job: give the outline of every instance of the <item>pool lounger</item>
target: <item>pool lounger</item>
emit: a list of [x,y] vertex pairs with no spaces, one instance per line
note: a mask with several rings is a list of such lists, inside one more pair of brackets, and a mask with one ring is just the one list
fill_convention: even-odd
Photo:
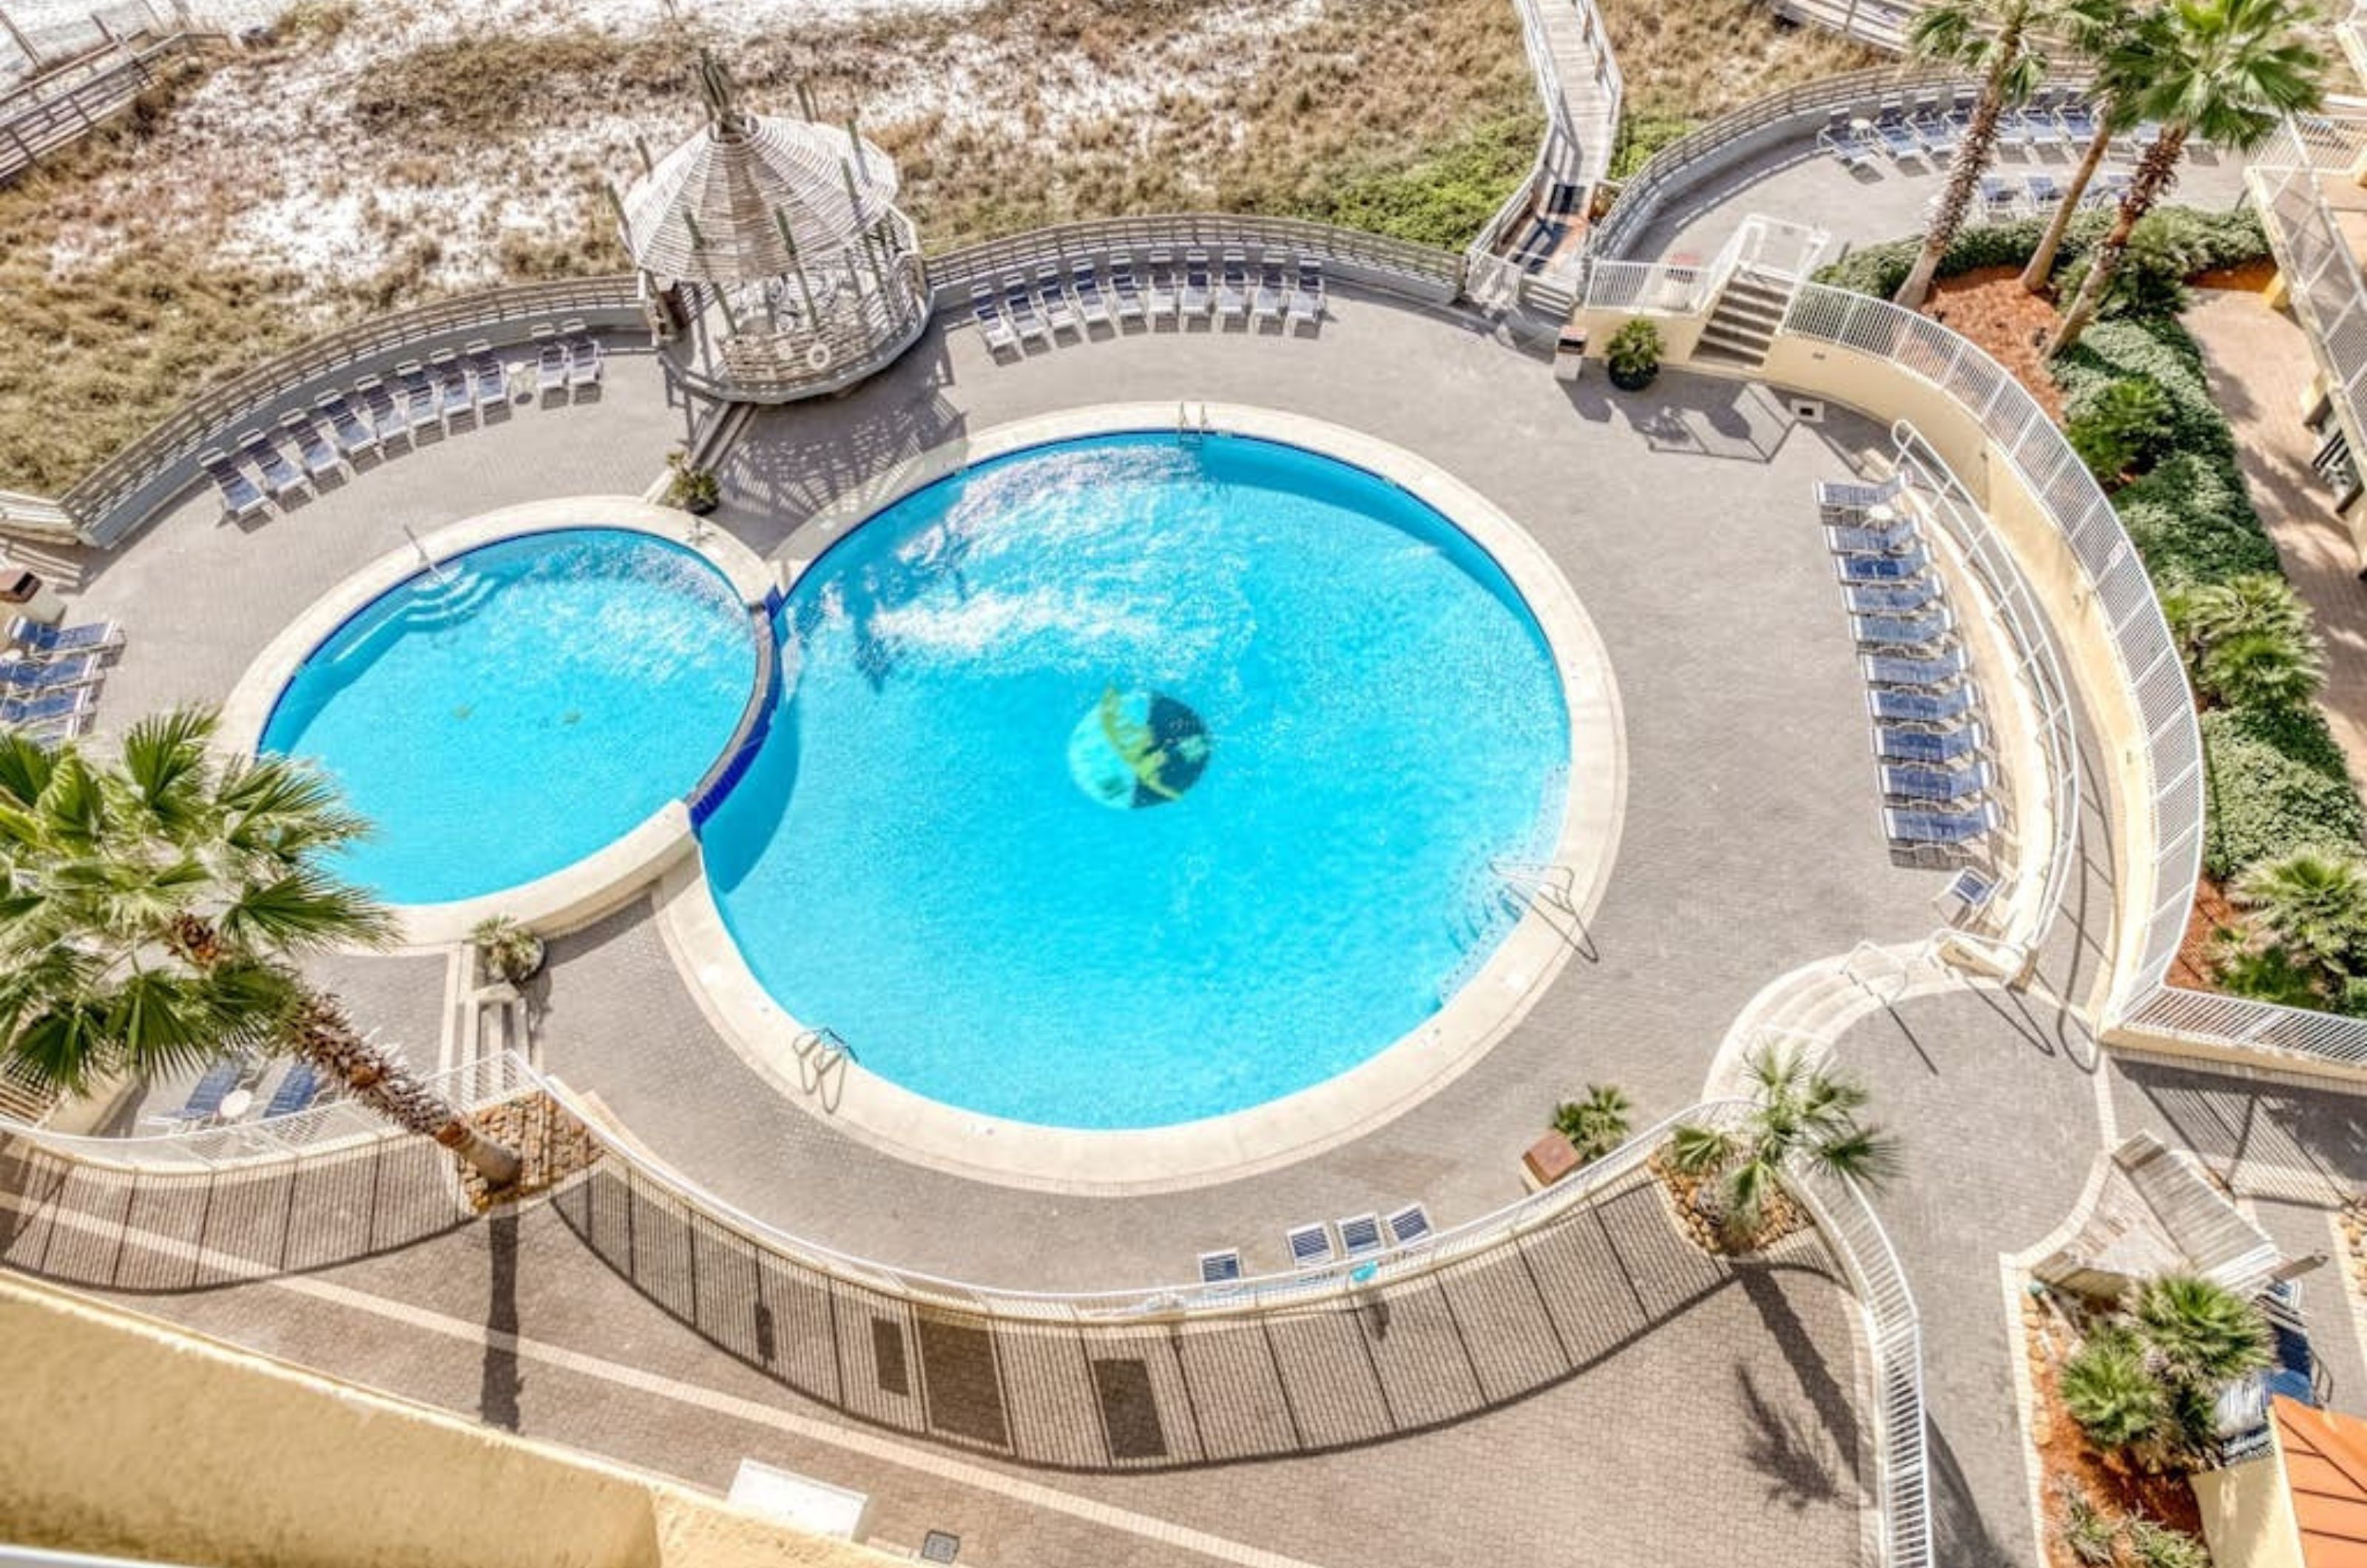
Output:
[[1842,583],[1902,581],[1920,578],[1930,563],[1928,555],[1920,546],[1897,555],[1844,556],[1835,558],[1837,572]]
[[304,476],[261,430],[251,430],[239,435],[240,456],[255,466],[274,501],[304,487]]
[[555,341],[542,343],[538,352],[536,365],[538,391],[544,393],[565,390],[569,366],[569,353],[566,345]]
[[1852,616],[1852,636],[1857,642],[1867,647],[1891,649],[1928,649],[1948,636],[1954,628],[1954,615],[1943,606],[1934,605],[1923,614],[1908,615],[1855,615]]
[[1024,279],[1014,276],[1004,280],[1003,310],[1012,325],[1023,339],[1049,340],[1048,331],[1036,308],[1033,296]]
[[1969,661],[1959,648],[1936,657],[1918,658],[1881,654],[1861,655],[1861,665],[1864,678],[1871,685],[1931,689],[1952,685],[1969,672]]
[[991,288],[980,283],[971,289],[971,310],[984,341],[992,355],[1024,352],[1020,338],[1005,319]]
[[1977,694],[1969,682],[1939,692],[1875,688],[1867,693],[1870,716],[1878,723],[1939,725],[1966,718],[1974,712]]
[[1927,161],[1929,154],[1902,120],[1892,118],[1878,121],[1874,130],[1884,147],[1894,162]]
[[396,384],[400,389],[405,425],[414,434],[431,427],[441,429],[440,400],[437,389],[423,366],[418,361],[408,361],[395,368]]
[[1120,255],[1112,258],[1109,273],[1114,314],[1118,322],[1146,320],[1146,311],[1141,287],[1135,275],[1129,258]]
[[1324,312],[1326,301],[1326,292],[1320,262],[1313,260],[1302,260],[1298,263],[1297,278],[1289,310],[1289,320],[1294,324],[1318,325]]
[[1258,321],[1280,323],[1285,320],[1288,292],[1284,272],[1278,265],[1268,263],[1262,269],[1254,298],[1254,316]]
[[1840,481],[1818,481],[1816,488],[1816,499],[1820,508],[1840,508],[1862,511],[1894,501],[1909,488],[1908,477],[1902,470],[1879,482]]
[[1206,1285],[1229,1284],[1240,1280],[1244,1274],[1241,1255],[1236,1247],[1201,1253],[1198,1257],[1199,1281]]
[[381,448],[390,436],[405,433],[407,426],[392,394],[380,378],[375,376],[366,376],[356,383],[354,395],[359,413],[366,419]]
[[2012,185],[2003,175],[1985,175],[1980,177],[1978,195],[1984,216],[1993,219],[2010,216],[2018,204],[2018,194]]
[[1843,593],[1847,608],[1852,615],[1889,615],[1913,614],[1939,604],[1942,592],[1937,581],[1928,578],[1897,584],[1869,584],[1846,587]]
[[1978,755],[1985,750],[1986,735],[1976,720],[1946,729],[1901,728],[1885,725],[1875,728],[1875,752],[1881,761],[1935,765],[1954,763]]
[[345,457],[349,460],[378,448],[379,435],[363,419],[343,393],[333,390],[323,394],[315,402],[316,413],[328,423],[332,434]]
[[1352,1259],[1381,1252],[1387,1244],[1378,1213],[1368,1213],[1342,1218],[1337,1222],[1337,1231],[1345,1258]]
[[2042,209],[2054,206],[2061,200],[2062,191],[2050,173],[2033,172],[2024,175],[2025,187],[2033,208]]
[[1885,808],[1883,816],[1886,833],[1893,841],[1908,844],[1954,847],[1966,845],[1994,830],[2002,819],[1995,803],[1985,803],[1974,810],[1957,812],[1908,808]]
[[27,659],[0,661],[0,686],[17,695],[85,685],[103,679],[99,657],[95,653],[85,652],[53,660]]
[[80,686],[59,692],[25,697],[0,696],[0,724],[27,725],[86,713],[92,705],[93,693],[89,686]]
[[583,386],[597,386],[601,384],[605,367],[605,352],[597,340],[589,336],[581,336],[570,344],[568,383],[571,389]]
[[218,1116],[226,1096],[237,1087],[244,1070],[244,1065],[239,1058],[227,1056],[217,1060],[204,1074],[193,1088],[182,1107],[171,1116],[176,1122],[202,1122]]
[[1904,518],[1885,526],[1829,525],[1826,530],[1829,549],[1840,555],[1896,555],[1913,547],[1920,537],[1920,527],[1912,518]]
[[1095,269],[1091,264],[1078,264],[1071,269],[1070,288],[1082,320],[1089,326],[1094,324],[1112,325],[1112,317]]
[[280,426],[283,436],[293,444],[309,475],[315,479],[342,468],[342,458],[333,445],[322,434],[318,426],[300,412],[291,411],[281,418]]
[[1970,767],[1951,769],[1919,765],[1883,765],[1880,770],[1884,795],[1897,799],[1953,804],[1979,798],[1994,782],[1991,769],[1987,762],[1976,762]]
[[200,468],[214,484],[221,500],[226,516],[242,521],[266,509],[268,504],[267,499],[253,479],[221,452],[215,450],[199,455]]
[[1402,1247],[1416,1246],[1427,1241],[1434,1235],[1432,1224],[1422,1204],[1414,1201],[1392,1212],[1384,1220],[1393,1245]]
[[120,648],[124,639],[119,625],[112,621],[96,621],[62,628],[48,626],[21,616],[11,619],[6,631],[8,639],[24,647],[36,656],[46,658],[75,653],[106,651]]
[[276,1088],[263,1112],[265,1120],[288,1115],[309,1109],[319,1096],[321,1087],[318,1074],[309,1063],[299,1061],[291,1066]]
[[1154,318],[1161,315],[1180,316],[1181,297],[1170,252],[1155,248],[1147,254],[1145,274],[1149,312]]
[[1036,297],[1044,319],[1054,335],[1065,331],[1082,333],[1081,321],[1057,268],[1048,264],[1038,270],[1035,287]]
[[472,413],[477,405],[470,377],[467,371],[451,354],[446,352],[432,357],[429,367],[436,387],[439,412],[447,420]]
[[1285,1234],[1285,1241],[1294,1267],[1302,1269],[1322,1267],[1335,1260],[1335,1252],[1331,1232],[1325,1224],[1319,1222],[1290,1228]]
[[1218,314],[1227,319],[1238,317],[1246,322],[1251,309],[1245,258],[1238,252],[1227,254],[1223,260],[1218,289]]
[[1206,315],[1212,308],[1213,300],[1208,263],[1205,252],[1187,253],[1184,269],[1184,279],[1179,312],[1185,315]]
[[473,343],[464,351],[468,366],[474,383],[476,399],[481,408],[505,408],[511,400],[506,367],[487,343]]

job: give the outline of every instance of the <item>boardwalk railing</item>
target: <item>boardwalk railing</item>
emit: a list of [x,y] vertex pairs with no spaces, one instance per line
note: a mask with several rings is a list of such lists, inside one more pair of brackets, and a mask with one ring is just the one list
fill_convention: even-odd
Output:
[[2367,120],[2316,117],[2289,118],[2247,167],[2246,179],[2306,340],[2328,384],[2328,397],[2353,469],[2367,459],[2367,286],[2350,243],[2324,195],[2320,179],[2329,175],[2350,183],[2351,171],[2367,149]]
[[16,180],[44,158],[74,143],[130,107],[142,93],[163,78],[171,62],[212,40],[199,35],[180,32],[137,48],[126,45],[92,62],[80,62],[53,75],[31,79],[0,98],[0,186]]
[[1840,74],[1757,99],[1714,119],[1664,147],[1621,184],[1611,209],[1590,234],[1590,254],[1601,260],[1624,260],[1670,202],[1721,173],[1787,142],[1806,141],[1836,111],[1874,108],[1889,101],[1908,105],[1932,95],[1951,95],[1965,84],[1962,75],[1943,71],[1908,72],[1897,67],[1877,67]]
[[344,374],[360,364],[459,338],[481,336],[499,342],[523,341],[530,325],[570,317],[609,326],[638,324],[642,318],[637,280],[631,274],[509,287],[441,300],[328,333],[198,394],[93,469],[57,499],[86,542],[109,546],[138,524],[164,496],[188,481],[196,454],[231,430],[287,399]]
[[1426,303],[1450,303],[1463,288],[1463,256],[1431,246],[1307,220],[1229,214],[1180,214],[1090,220],[1058,225],[958,249],[930,259],[928,270],[939,312],[965,304],[974,284],[998,286],[1014,274],[1031,277],[1038,265],[1104,261],[1123,254],[1139,265],[1153,252],[1165,252],[1178,263],[1195,250],[1217,263],[1229,249],[1280,260],[1285,255],[1320,260],[1328,275]]

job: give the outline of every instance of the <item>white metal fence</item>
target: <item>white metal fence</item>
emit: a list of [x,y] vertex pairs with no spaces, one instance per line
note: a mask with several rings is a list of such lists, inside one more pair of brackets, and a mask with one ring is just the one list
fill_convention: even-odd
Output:
[[2139,753],[2149,783],[2143,797],[2152,830],[2154,903],[2142,912],[2138,963],[2116,976],[2106,1021],[2130,1016],[2164,983],[2183,938],[2203,851],[2204,782],[2199,726],[2181,660],[2141,559],[2109,502],[2046,412],[2014,378],[1972,343],[1932,320],[1863,295],[1812,283],[1796,292],[1782,333],[1820,340],[1886,359],[1942,390],[1971,415],[2058,531],[2087,582],[2143,728]]
[[2367,460],[2367,285],[2350,243],[2325,196],[2321,179],[2330,175],[2350,185],[2350,173],[2367,149],[2367,120],[2314,117],[2288,119],[2248,164],[2246,178],[2305,337],[2328,384],[2328,397],[2353,464]]

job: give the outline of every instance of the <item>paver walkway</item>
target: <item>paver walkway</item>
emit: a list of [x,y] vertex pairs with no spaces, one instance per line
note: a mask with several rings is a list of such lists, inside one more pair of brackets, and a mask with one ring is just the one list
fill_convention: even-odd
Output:
[[2328,677],[2318,697],[2357,785],[2367,789],[2367,584],[2361,581],[2359,551],[2347,524],[2332,513],[2327,487],[2312,470],[2313,438],[2299,418],[2316,365],[2302,330],[2288,315],[2271,310],[2261,296],[2245,291],[2203,290],[2181,319],[2203,350],[2213,399],[2229,419],[2250,493],[2293,586],[2313,611],[2326,644]]

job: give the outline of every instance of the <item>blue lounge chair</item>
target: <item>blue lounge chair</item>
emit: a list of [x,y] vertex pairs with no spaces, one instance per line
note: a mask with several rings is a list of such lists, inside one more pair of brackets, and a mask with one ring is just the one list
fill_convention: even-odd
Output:
[[309,1108],[318,1097],[321,1088],[318,1074],[311,1064],[300,1061],[292,1065],[276,1088],[264,1111],[265,1119],[292,1114]]
[[537,389],[539,394],[565,393],[570,367],[570,351],[566,344],[554,341],[547,341],[539,345],[537,359]]
[[2032,172],[2024,175],[2024,182],[2029,198],[2034,209],[2042,212],[2058,203],[2062,197],[2062,190],[2049,172]]
[[973,287],[971,297],[972,314],[991,354],[999,356],[1007,352],[1015,353],[1024,352],[1020,340],[1003,315],[991,288],[983,283]]
[[2074,101],[2065,105],[2056,117],[2057,125],[2067,141],[2083,148],[2094,139],[2099,127],[2090,109],[2083,104]]
[[275,501],[303,488],[306,482],[303,475],[262,431],[248,431],[239,436],[240,456],[255,468],[262,477],[265,488]]
[[39,657],[52,657],[74,653],[108,651],[119,648],[124,640],[118,624],[112,621],[92,622],[63,628],[48,626],[23,617],[13,618],[6,627],[6,637]]
[[1102,290],[1096,270],[1091,264],[1077,264],[1070,273],[1070,291],[1081,317],[1087,327],[1096,324],[1110,325],[1112,321],[1106,299]]
[[1953,685],[1969,672],[1969,662],[1961,649],[1952,649],[1942,655],[1927,659],[1879,654],[1862,655],[1861,663],[1864,678],[1871,685],[1932,689]]
[[1852,481],[1818,481],[1816,487],[1816,501],[1821,509],[1844,509],[1862,512],[1894,501],[1909,488],[1908,477],[1903,471],[1874,483]]
[[1337,1224],[1337,1230],[1344,1255],[1351,1259],[1380,1252],[1387,1246],[1381,1221],[1376,1213],[1342,1218]]
[[1934,605],[1925,613],[1914,615],[1852,615],[1851,624],[1855,640],[1868,647],[1890,649],[1929,649],[1949,635],[1954,626],[1953,616],[1945,607]]
[[1083,334],[1081,321],[1057,267],[1048,265],[1039,268],[1036,287],[1036,297],[1044,319],[1054,336],[1064,331]]
[[1829,548],[1834,553],[1843,555],[1893,555],[1902,553],[1915,546],[1920,538],[1919,525],[1912,518],[1904,518],[1881,526],[1848,525],[1829,525],[1826,530]]
[[216,449],[201,453],[198,460],[200,468],[213,483],[221,500],[225,514],[235,520],[243,521],[266,508],[267,499],[255,482],[224,454]]
[[1877,120],[1874,130],[1894,163],[1928,160],[1928,154],[1903,119],[1894,111]]
[[1319,325],[1326,306],[1326,291],[1320,261],[1303,258],[1299,263],[1289,311],[1292,325]]
[[1321,1267],[1333,1261],[1336,1255],[1329,1227],[1319,1222],[1291,1228],[1285,1234],[1286,1246],[1295,1268],[1303,1269]]
[[1146,286],[1148,297],[1148,312],[1154,321],[1159,316],[1167,315],[1180,320],[1181,305],[1180,285],[1169,251],[1155,248],[1148,254],[1146,264]]
[[1005,280],[1003,308],[1006,317],[1022,338],[1049,342],[1049,332],[1036,310],[1032,294],[1024,279],[1014,276]]
[[238,1086],[244,1070],[244,1064],[236,1057],[224,1057],[214,1063],[194,1086],[182,1107],[170,1117],[176,1122],[203,1122],[219,1115],[222,1102],[229,1093]]
[[88,684],[102,678],[98,655],[85,653],[50,660],[26,660],[0,661],[0,684],[19,694]]
[[1227,319],[1238,318],[1245,322],[1251,313],[1251,297],[1245,258],[1238,252],[1225,254],[1218,287],[1218,315]]
[[477,401],[481,409],[507,408],[511,395],[506,367],[487,343],[471,344],[464,353],[473,383]]
[[1976,799],[1993,784],[1991,771],[1986,762],[1976,762],[1972,767],[1953,769],[1914,765],[1885,765],[1880,770],[1883,793],[1890,798],[1950,804]]
[[1213,299],[1207,258],[1203,252],[1187,253],[1184,269],[1184,280],[1179,306],[1179,315],[1206,315],[1212,308]]
[[1876,152],[1869,135],[1851,127],[1844,111],[1840,124],[1828,126],[1817,138],[1818,146],[1831,155],[1847,171],[1853,173],[1874,164]]
[[86,713],[91,706],[93,694],[88,685],[47,694],[26,696],[0,695],[0,723],[26,726]]
[[1233,1283],[1244,1278],[1241,1256],[1237,1248],[1226,1248],[1200,1254],[1198,1260],[1200,1279],[1203,1284],[1214,1285]]
[[1261,321],[1270,321],[1278,324],[1284,321],[1288,295],[1288,289],[1284,272],[1279,265],[1268,263],[1262,268],[1254,298],[1254,317]]
[[1985,746],[1985,734],[1976,721],[1948,729],[1920,729],[1876,726],[1875,745],[1878,759],[1929,765],[1953,764],[1978,755]]
[[1976,694],[1968,682],[1940,692],[1877,688],[1868,691],[1869,715],[1879,724],[1946,725],[1970,716],[1976,704]]
[[1130,259],[1123,254],[1111,259],[1109,273],[1115,317],[1121,325],[1127,321],[1143,321],[1147,319],[1145,303],[1141,287],[1134,273]]
[[379,444],[378,435],[342,393],[333,391],[323,394],[315,402],[317,415],[327,422],[333,436],[344,456],[349,460],[376,449]]
[[1874,584],[1848,587],[1843,591],[1847,609],[1854,615],[1881,615],[1912,614],[1938,604],[1942,593],[1937,580],[1925,579],[1899,584]]
[[404,426],[415,435],[425,430],[441,428],[440,396],[425,367],[414,360],[397,367],[396,378],[402,400]]
[[1968,845],[1995,829],[2002,819],[1995,803],[1985,803],[1969,811],[1948,811],[1911,808],[1885,808],[1883,815],[1886,833],[1892,840],[1904,844],[1952,848]]
[[436,383],[439,414],[447,421],[472,414],[478,405],[467,368],[447,353],[431,361],[430,369]]
[[1393,1245],[1402,1247],[1417,1246],[1430,1239],[1434,1233],[1425,1208],[1419,1202],[1408,1204],[1387,1215],[1384,1221]]
[[342,459],[331,443],[323,436],[318,427],[298,412],[291,411],[281,419],[281,432],[284,437],[292,442],[309,476],[315,479],[341,468]]
[[389,437],[407,432],[408,424],[397,404],[393,394],[377,376],[368,376],[357,382],[355,394],[361,413],[368,421],[381,447]]
[[1920,579],[1929,564],[1929,557],[1920,546],[1906,552],[1894,555],[1843,556],[1836,558],[1837,571],[1842,583],[1891,582]]

